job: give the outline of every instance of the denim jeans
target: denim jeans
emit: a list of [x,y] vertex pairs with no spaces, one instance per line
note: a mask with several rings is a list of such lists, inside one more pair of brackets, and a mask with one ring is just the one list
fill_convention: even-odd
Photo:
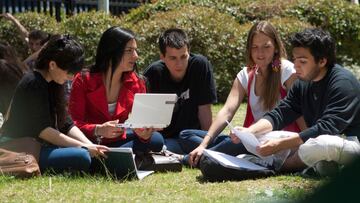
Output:
[[50,169],[57,173],[60,173],[66,171],[82,171],[86,172],[89,170],[91,163],[91,158],[89,152],[85,149],[80,148],[76,147],[71,147],[61,148],[56,146],[50,145],[52,146],[45,146],[41,147],[39,162],[40,170],[43,172],[48,169]]
[[185,154],[180,144],[179,139],[178,137],[173,137],[175,138],[165,138],[165,143],[166,149],[174,153],[179,154]]
[[164,140],[162,136],[159,132],[153,132],[152,137],[151,135],[150,141],[145,143],[141,141],[140,140],[133,130],[129,129],[126,130],[126,135],[127,135],[125,140],[121,140],[107,145],[109,146],[107,147],[128,147],[132,148],[134,152],[143,152],[145,153],[151,151],[158,152],[162,150],[164,144]]
[[[231,140],[229,136],[220,134],[211,142],[207,148],[208,149],[215,151],[221,152],[229,155],[236,156],[240,154],[249,154],[249,152],[247,151],[242,143],[236,144],[234,144]],[[181,146],[185,153],[188,154],[197,147],[200,145],[203,139],[207,133],[207,131],[199,130],[184,130],[180,132],[179,138],[179,142]],[[188,160],[188,155],[186,155],[183,161],[185,164]]]

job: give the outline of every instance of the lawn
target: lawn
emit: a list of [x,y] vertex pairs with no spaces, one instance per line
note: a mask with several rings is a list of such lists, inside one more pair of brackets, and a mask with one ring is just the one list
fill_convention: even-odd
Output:
[[[236,181],[229,181],[217,183],[212,183],[204,181],[199,170],[195,169],[183,168],[183,171],[179,173],[158,173],[151,175],[140,181],[131,181],[121,182],[112,180],[105,177],[84,175],[78,176],[65,174],[61,175],[43,175],[42,177],[22,180],[11,177],[0,177],[0,192],[1,202],[171,202],[270,202],[289,201],[301,199],[306,195],[311,193],[315,188],[324,183],[324,180],[304,178],[300,176],[293,175],[279,176],[254,180]],[[246,106],[242,105],[239,111],[234,118],[233,123],[238,125],[242,124]],[[222,105],[216,105],[213,109],[214,116],[220,109]]]

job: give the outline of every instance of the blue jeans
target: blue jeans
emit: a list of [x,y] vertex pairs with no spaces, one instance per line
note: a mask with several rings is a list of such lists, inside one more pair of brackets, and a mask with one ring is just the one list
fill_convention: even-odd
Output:
[[145,153],[150,151],[157,152],[161,151],[163,147],[164,143],[164,140],[162,136],[159,132],[153,132],[152,137],[151,135],[150,141],[145,143],[141,141],[132,129],[126,129],[126,135],[127,135],[125,140],[121,140],[107,145],[109,147],[128,147],[132,148],[134,152],[143,152]]
[[[164,144],[164,140],[162,136],[159,132],[153,132],[152,137],[151,135],[150,141],[145,143],[141,141],[140,140],[133,130],[129,129],[126,129],[126,135],[127,135],[125,140],[121,140],[107,145],[109,147],[128,147],[133,149],[134,154],[145,154],[149,152],[150,151],[156,152],[160,152],[162,149]],[[103,162],[98,159],[94,158],[92,163],[90,168],[91,168],[90,172],[93,173],[103,173],[105,174]],[[112,171],[112,168],[108,170]]]
[[166,149],[174,153],[181,154],[185,154],[180,144],[179,139],[178,137],[173,137],[175,138],[165,138],[165,141]]
[[92,161],[89,152],[86,150],[81,148],[73,147],[61,148],[53,145],[51,146],[42,146],[40,152],[39,163],[40,169],[42,172],[48,169],[50,169],[57,173],[60,173],[66,171],[82,171],[87,172],[89,169]]
[[[209,145],[207,148],[208,149],[215,151],[221,152],[232,156],[236,156],[240,154],[249,154],[249,152],[247,151],[242,143],[236,144],[234,144],[231,140],[229,136],[225,135],[218,135]],[[199,130],[184,130],[180,132],[179,138],[179,142],[181,146],[185,153],[188,154],[192,151],[200,145],[203,139],[207,133],[207,131]],[[184,157],[183,163],[187,163],[188,159],[188,155]]]

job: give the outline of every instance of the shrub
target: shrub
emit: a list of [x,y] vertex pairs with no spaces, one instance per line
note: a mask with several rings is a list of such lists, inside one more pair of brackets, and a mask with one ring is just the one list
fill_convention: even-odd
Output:
[[121,22],[119,18],[111,16],[101,12],[97,12],[91,11],[93,12],[83,12],[64,20],[63,25],[63,29],[68,33],[74,36],[76,36],[80,43],[84,46],[86,58],[85,60],[87,65],[94,63],[96,53],[97,45],[103,32],[107,29],[113,26],[121,26]]
[[356,63],[360,63],[360,22],[358,19],[360,15],[360,8],[358,5],[352,4],[346,1],[332,0],[304,0],[298,4],[291,8],[288,8],[287,13],[290,15],[306,21],[315,26],[319,26],[330,32],[337,42],[338,59],[342,62],[348,61],[348,57]]
[[124,16],[125,21],[133,23],[150,18],[153,15],[160,12],[165,12],[177,9],[187,5],[191,5],[212,8],[222,13],[227,14],[234,17],[240,24],[256,20],[262,20],[271,18],[277,16],[277,17],[286,15],[286,8],[293,5],[295,5],[301,0],[282,0],[281,2],[278,0],[256,0],[258,1],[250,0],[183,0],[178,1],[170,0],[160,0],[150,4],[145,4],[137,8],[132,10],[128,15]]
[[[55,19],[55,18],[48,15],[41,13],[27,12],[25,13],[21,13],[14,15],[27,30],[30,31],[36,29],[45,31],[49,33],[56,33],[60,32],[58,24]],[[6,20],[0,18],[0,39],[7,42],[13,46],[17,51],[20,57],[24,58],[28,56],[29,53],[27,44],[23,41],[21,37],[19,32],[13,23]]]

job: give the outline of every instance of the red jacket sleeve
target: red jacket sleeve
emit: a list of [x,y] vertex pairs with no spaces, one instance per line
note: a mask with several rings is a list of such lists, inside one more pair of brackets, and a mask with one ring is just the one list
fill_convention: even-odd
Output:
[[81,74],[82,73],[78,73],[73,80],[71,92],[69,100],[69,112],[76,126],[89,138],[93,140],[95,139],[94,132],[96,124],[89,123],[85,122],[86,102],[86,85]]

